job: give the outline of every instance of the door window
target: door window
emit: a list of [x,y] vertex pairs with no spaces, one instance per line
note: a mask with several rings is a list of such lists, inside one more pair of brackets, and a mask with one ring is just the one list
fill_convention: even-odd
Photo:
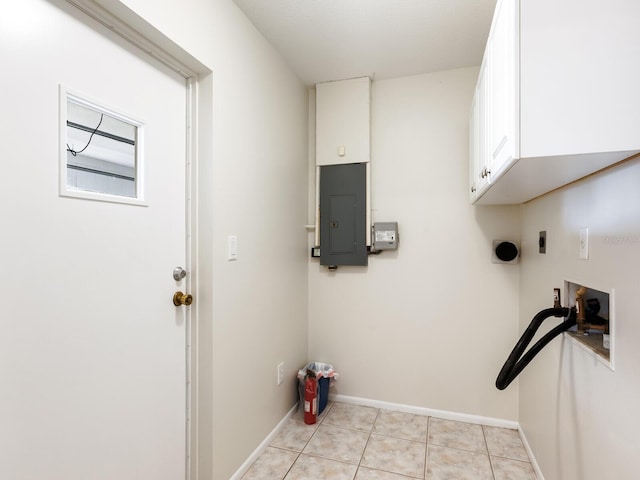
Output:
[[60,115],[61,119],[60,124],[61,150],[60,155],[60,195],[66,196],[124,203],[144,204],[142,169],[143,154],[142,150],[143,126],[141,122],[73,93],[61,86]]

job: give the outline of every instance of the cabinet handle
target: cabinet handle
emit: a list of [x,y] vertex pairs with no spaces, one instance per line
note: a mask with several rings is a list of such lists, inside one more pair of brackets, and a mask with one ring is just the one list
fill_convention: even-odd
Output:
[[471,185],[471,192],[474,193],[476,192],[476,188],[474,184],[472,187]]

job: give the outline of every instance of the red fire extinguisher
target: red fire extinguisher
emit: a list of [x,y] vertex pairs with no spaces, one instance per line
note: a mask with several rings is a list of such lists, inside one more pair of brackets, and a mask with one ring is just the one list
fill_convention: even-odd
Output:
[[312,370],[307,370],[305,378],[304,387],[304,422],[307,424],[315,424],[317,420],[317,382],[315,374]]

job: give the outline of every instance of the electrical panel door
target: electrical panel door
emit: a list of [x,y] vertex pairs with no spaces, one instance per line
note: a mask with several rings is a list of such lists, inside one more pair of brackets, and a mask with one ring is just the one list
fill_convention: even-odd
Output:
[[320,264],[325,265],[368,265],[368,253],[366,243],[366,164],[361,162],[356,164],[332,165],[320,167]]

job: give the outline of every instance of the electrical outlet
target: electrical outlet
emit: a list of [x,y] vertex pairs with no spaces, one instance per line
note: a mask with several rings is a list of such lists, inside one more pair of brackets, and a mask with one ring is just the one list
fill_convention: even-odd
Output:
[[285,366],[284,362],[281,362],[277,367],[277,385],[281,385],[284,381],[284,366]]

